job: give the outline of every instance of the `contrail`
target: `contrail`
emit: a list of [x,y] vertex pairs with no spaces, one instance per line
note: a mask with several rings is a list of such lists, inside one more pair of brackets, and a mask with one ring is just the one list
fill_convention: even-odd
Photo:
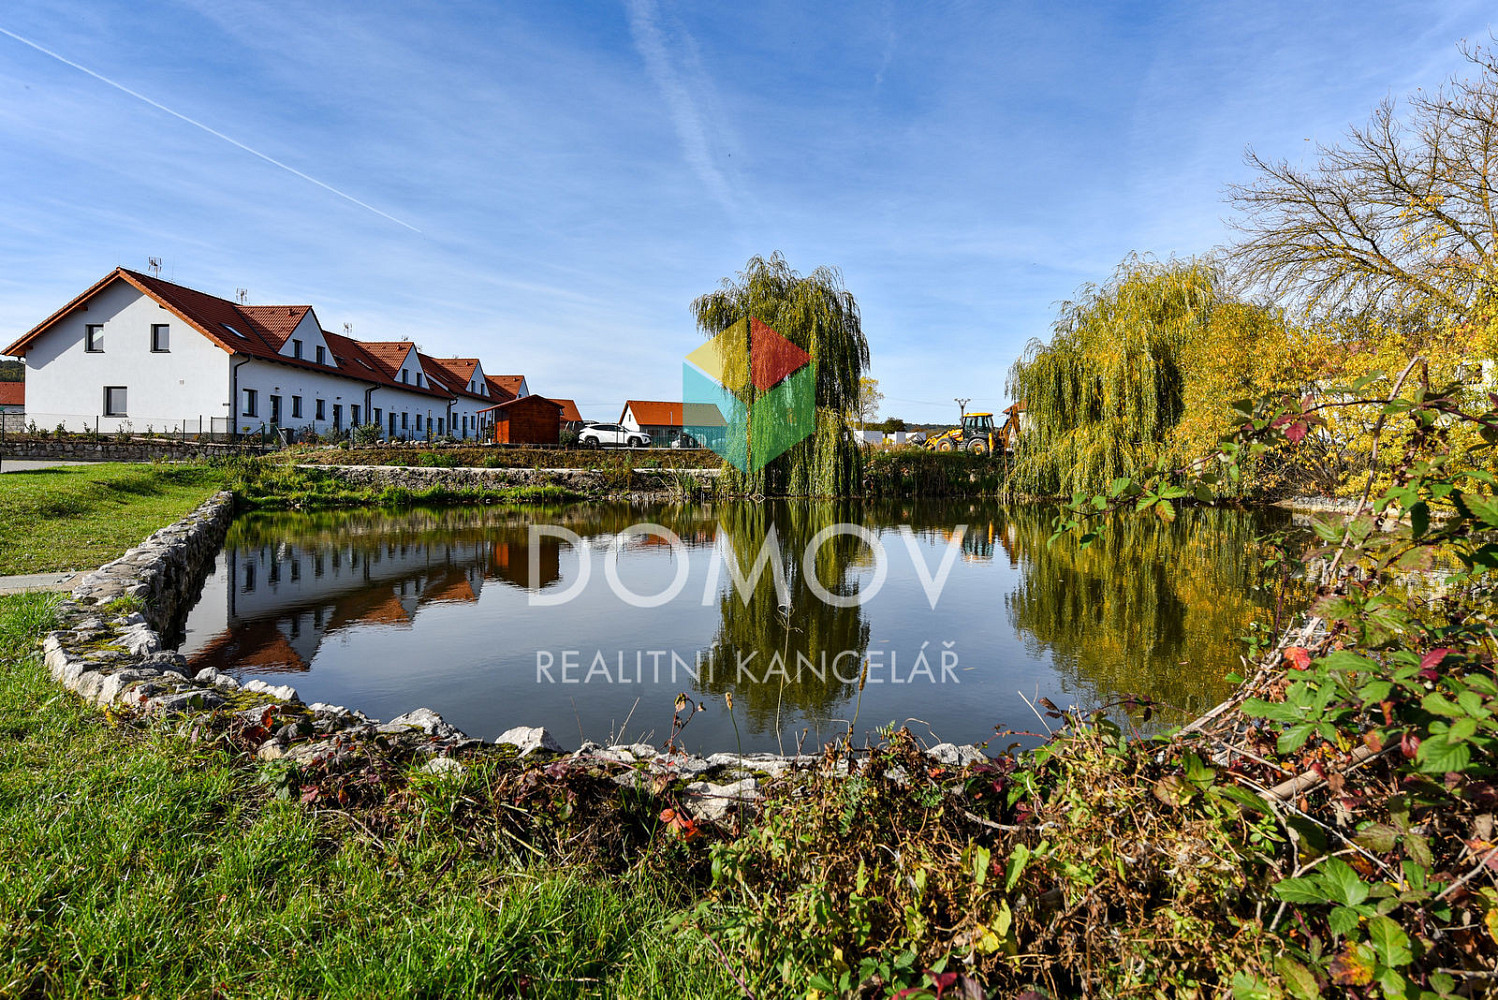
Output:
[[0,27],[0,33],[87,75],[152,107],[199,129],[356,205],[414,232],[420,233],[419,229],[375,207],[289,165],[257,150],[207,125],[170,108],[146,96],[7,29]]

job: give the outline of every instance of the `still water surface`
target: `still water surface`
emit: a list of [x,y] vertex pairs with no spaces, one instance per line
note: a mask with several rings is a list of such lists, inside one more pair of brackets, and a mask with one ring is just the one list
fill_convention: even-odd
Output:
[[[1089,707],[1143,694],[1190,714],[1221,700],[1248,622],[1270,616],[1271,596],[1256,589],[1256,534],[1279,524],[1276,513],[1188,508],[1169,525],[1152,517],[1121,518],[1087,551],[1064,539],[1047,547],[1051,509],[963,503],[903,505],[775,504],[474,508],[252,515],[236,522],[186,626],[181,650],[194,665],[295,686],[304,700],[346,705],[383,719],[426,705],[472,735],[491,739],[513,725],[545,725],[563,742],[662,742],[669,736],[678,693],[703,705],[677,739],[690,750],[786,750],[898,722],[928,738],[978,744],[1000,729],[1034,730],[1041,725],[1021,696]],[[785,570],[777,584],[773,556],[756,585],[737,589],[730,569],[748,577],[756,555],[767,547]],[[802,559],[817,533],[838,524],[857,525],[884,553],[853,534],[834,535]],[[682,544],[625,532],[642,521],[669,527]],[[533,524],[563,527],[583,541],[532,534]],[[639,600],[679,589],[662,604]]]

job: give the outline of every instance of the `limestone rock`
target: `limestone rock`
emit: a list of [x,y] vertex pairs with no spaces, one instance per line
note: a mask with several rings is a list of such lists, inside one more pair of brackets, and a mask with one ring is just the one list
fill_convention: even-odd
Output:
[[960,746],[950,743],[941,743],[927,749],[926,754],[938,762],[949,767],[964,767],[970,764],[981,762],[987,759],[985,754],[975,746],[967,745]]
[[494,742],[498,744],[512,745],[518,748],[522,757],[539,750],[555,753],[563,753],[564,749],[552,735],[543,727],[527,727],[522,726],[511,728],[498,736]]
[[240,687],[239,682],[231,676],[210,667],[198,672],[193,679],[199,684],[227,690],[234,690]]
[[444,721],[440,714],[428,708],[423,707],[404,714],[379,727],[379,732],[398,733],[404,730],[416,729],[427,735],[443,739],[465,738],[467,735]]
[[464,767],[460,762],[453,758],[440,756],[432,759],[420,769],[423,773],[456,777],[463,775]]
[[256,678],[242,684],[243,690],[266,695],[280,702],[298,702],[299,698],[295,689],[288,685],[271,685],[260,679]]
[[742,806],[759,799],[758,782],[753,778],[746,778],[729,784],[719,784],[703,781],[688,784],[682,794],[682,803],[696,821],[720,824],[739,811]]

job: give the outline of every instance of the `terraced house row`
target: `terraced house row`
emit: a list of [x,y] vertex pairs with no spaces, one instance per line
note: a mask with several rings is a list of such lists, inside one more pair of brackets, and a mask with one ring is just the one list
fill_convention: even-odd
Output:
[[541,427],[557,424],[566,402],[532,397],[524,375],[489,375],[479,358],[435,358],[422,353],[412,341],[365,342],[326,331],[309,305],[256,305],[234,302],[125,268],[117,268],[3,350],[26,361],[26,419],[45,429],[251,434],[273,429],[326,437],[365,427],[370,435],[387,440],[484,437],[516,411],[539,411]]

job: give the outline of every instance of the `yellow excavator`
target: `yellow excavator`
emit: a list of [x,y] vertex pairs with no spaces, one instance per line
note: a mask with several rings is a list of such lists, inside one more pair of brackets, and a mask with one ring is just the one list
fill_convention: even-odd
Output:
[[1003,431],[995,426],[992,412],[972,412],[963,414],[959,426],[934,437],[928,437],[924,445],[927,450],[947,452],[966,451],[981,455],[1003,449]]

